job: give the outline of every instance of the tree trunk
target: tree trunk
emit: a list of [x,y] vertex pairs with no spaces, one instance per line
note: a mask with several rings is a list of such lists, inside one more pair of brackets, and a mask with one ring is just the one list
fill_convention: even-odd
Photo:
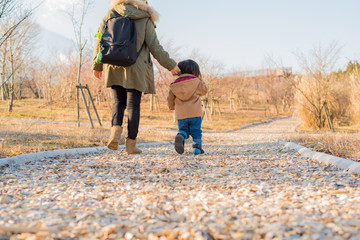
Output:
[[6,93],[5,86],[6,88],[5,81],[5,64],[3,64],[2,80],[1,83],[1,97],[2,101],[5,101],[6,99]]
[[6,57],[6,52],[4,52],[3,60],[2,65],[2,72],[1,89],[1,97],[2,101],[5,101],[6,99],[6,92],[5,87],[6,87],[5,83],[6,77],[6,65],[5,61]]
[[[79,63],[78,68],[77,83],[80,88],[81,69],[82,65],[82,49],[80,44],[79,46]],[[80,92],[79,94],[80,89],[78,87],[77,90],[77,126],[80,127]],[[84,101],[85,105],[87,105],[86,104]],[[84,100],[85,101],[85,97]]]
[[19,85],[19,94],[18,99],[21,100],[22,98],[22,91],[23,85],[21,82]]
[[12,112],[14,96],[14,84],[15,80],[14,67],[13,55],[11,53],[11,70],[12,72],[11,77],[11,81],[9,91],[9,102],[8,111],[11,112]]
[[154,96],[155,95],[151,94],[150,99],[150,111],[153,111],[154,107],[153,108],[154,104]]

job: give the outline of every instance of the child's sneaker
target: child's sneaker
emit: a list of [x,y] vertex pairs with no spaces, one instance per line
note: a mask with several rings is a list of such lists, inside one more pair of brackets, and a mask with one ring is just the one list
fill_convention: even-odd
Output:
[[180,135],[176,135],[175,140],[175,149],[177,153],[182,154],[184,153],[184,138]]
[[204,152],[205,151],[201,148],[202,147],[197,144],[193,144],[192,148],[193,146],[193,154],[196,155],[203,154]]

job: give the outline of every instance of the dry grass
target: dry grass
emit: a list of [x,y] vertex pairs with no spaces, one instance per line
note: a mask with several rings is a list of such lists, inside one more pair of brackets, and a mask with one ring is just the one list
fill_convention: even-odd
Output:
[[[104,146],[109,135],[111,110],[110,106],[103,106],[97,108],[104,127],[99,127],[97,121],[94,120],[95,129],[91,129],[85,110],[81,110],[81,128],[76,127],[76,109],[74,105],[69,107],[62,106],[58,104],[46,104],[38,100],[24,100],[16,102],[13,113],[7,113],[7,102],[0,102],[0,118],[8,118],[6,119],[0,119],[0,158],[13,156],[21,154],[51,150],[70,148],[93,147]],[[358,128],[351,129],[344,126],[341,132],[334,133],[320,132],[304,132],[293,138],[286,140],[295,142],[315,150],[358,161],[360,161],[360,138],[357,132]],[[165,110],[165,106],[161,106],[161,111],[149,111],[149,103],[145,101],[142,104],[142,112],[138,142],[153,142],[172,141],[176,132],[177,126],[174,120],[172,111]],[[276,115],[265,112],[263,108],[254,106],[248,108],[244,108],[232,113],[228,111],[228,106],[223,105],[221,108],[221,115],[217,113],[209,119],[204,119],[203,124],[203,130],[208,131],[220,131],[232,129],[237,129],[241,126],[250,123],[277,117]],[[50,121],[50,123],[38,123],[31,120]],[[19,119],[27,119],[31,122],[16,120]],[[54,122],[63,122],[63,124],[54,124]],[[125,133],[122,138],[122,144],[124,141]],[[94,119],[94,112],[92,116]]]
[[[299,82],[295,98],[296,106],[296,113],[301,120],[301,131],[313,131],[301,134],[297,137],[288,140],[293,141],[315,150],[350,159],[360,161],[359,115],[360,111],[359,104],[360,100],[359,95],[360,86],[359,81],[359,75],[354,73],[350,75],[339,75],[333,74],[329,76],[325,77],[321,75],[315,75],[311,78],[304,76],[297,81]],[[326,100],[336,133],[329,133],[324,130],[313,130],[318,128],[328,129],[328,123],[326,119],[325,112],[322,106]],[[321,126],[318,125],[321,118]]]
[[360,73],[358,72],[350,75],[350,82],[351,90],[350,95],[351,103],[350,110],[352,118],[354,122],[354,123],[360,125],[360,93]]
[[296,114],[300,117],[301,121],[302,127],[308,129],[314,129],[327,128],[328,124],[325,111],[324,104],[326,102],[332,120],[336,123],[344,116],[348,116],[348,112],[347,112],[351,105],[351,101],[349,93],[352,91],[347,79],[344,77],[329,76],[325,77],[317,74],[312,77],[304,76],[298,79],[297,90],[295,96]]
[[359,133],[332,133],[320,132],[317,134],[302,133],[297,136],[286,139],[286,141],[296,142],[301,145],[316,151],[322,152],[336,156],[360,162],[360,137]]
[[[60,104],[47,104],[40,100],[26,99],[28,100],[16,101],[12,113],[7,113],[7,102],[0,102],[0,122],[0,158],[8,157],[22,154],[49,150],[71,148],[91,147],[104,146],[109,135],[111,112],[111,106],[97,106],[100,118],[105,127],[100,127],[95,118],[95,114],[91,112],[95,127],[94,129],[91,128],[85,109],[81,108],[81,128],[76,127],[76,108],[74,103],[72,106],[63,106]],[[149,111],[149,103],[145,100],[142,104],[140,128],[138,140],[140,142],[172,141],[177,129],[177,125],[173,117],[173,112],[166,110],[166,106],[161,106],[161,111]],[[250,123],[277,117],[276,115],[264,111],[261,107],[245,109],[234,112],[229,112],[228,106],[221,106],[221,114],[217,113],[209,119],[204,119],[203,124],[203,130],[208,131],[219,131],[233,129],[237,129],[241,126]],[[49,123],[40,123],[33,120],[42,121],[49,121]],[[291,113],[284,113],[285,116]],[[21,122],[17,119],[23,119]]]

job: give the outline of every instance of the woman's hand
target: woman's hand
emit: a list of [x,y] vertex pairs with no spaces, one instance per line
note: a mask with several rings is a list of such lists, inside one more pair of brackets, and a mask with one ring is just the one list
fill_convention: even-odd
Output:
[[171,71],[172,75],[178,75],[181,71],[179,67],[177,66],[175,66]]
[[93,74],[97,79],[101,80],[102,76],[102,71],[95,71],[94,69]]

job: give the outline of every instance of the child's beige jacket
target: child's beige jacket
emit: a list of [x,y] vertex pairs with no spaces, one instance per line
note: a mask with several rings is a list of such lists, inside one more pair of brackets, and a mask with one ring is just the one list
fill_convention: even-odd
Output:
[[202,117],[202,107],[201,96],[205,95],[208,90],[204,82],[200,79],[192,75],[188,74],[183,74],[178,77],[172,84],[171,82],[170,88],[167,99],[168,103],[169,110],[175,110],[175,116],[176,120],[187,119],[185,118]]

